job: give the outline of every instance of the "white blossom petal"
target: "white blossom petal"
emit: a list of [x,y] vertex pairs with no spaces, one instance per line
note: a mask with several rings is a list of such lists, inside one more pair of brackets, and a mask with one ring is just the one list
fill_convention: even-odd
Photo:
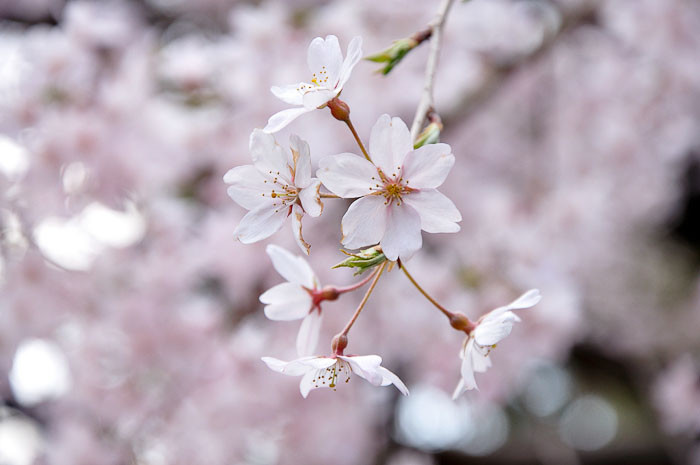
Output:
[[466,391],[463,379],[461,377],[454,391],[453,392],[452,399],[455,400],[464,392]]
[[272,244],[267,246],[266,251],[273,263],[274,267],[279,274],[288,281],[313,290],[318,285],[318,281],[313,271],[308,263],[304,258],[294,255],[281,247]]
[[410,187],[419,189],[432,188],[437,188],[444,182],[455,162],[455,158],[449,145],[442,143],[436,144],[428,144],[408,153],[404,160],[403,178],[410,181]]
[[382,376],[381,386],[387,386],[391,384],[395,385],[398,390],[404,395],[409,395],[409,390],[399,377],[395,374],[389,370],[381,366],[377,369],[377,373]]
[[461,374],[463,385],[463,390],[467,390],[478,389],[475,379],[473,367],[473,361],[472,354],[475,349],[474,346],[474,339],[470,337],[464,350],[463,358],[461,366]]
[[338,91],[342,90],[342,89],[349,78],[354,67],[360,60],[362,56],[362,38],[359,36],[355,36],[348,45],[346,56],[341,67],[338,78],[338,82],[336,86]]
[[389,260],[394,261],[398,259],[407,260],[417,251],[421,248],[422,244],[421,227],[421,220],[417,211],[409,205],[404,203],[400,205],[392,204],[387,208],[386,225],[386,229],[384,235],[381,240],[380,244],[385,255]]
[[285,85],[281,86],[274,86],[270,89],[273,95],[284,102],[295,106],[299,106],[303,105],[303,93],[299,90],[304,86],[309,84],[302,83]]
[[328,35],[325,39],[318,37],[312,40],[308,48],[307,57],[308,66],[313,75],[315,82],[312,80],[316,85],[333,89],[336,85],[343,61],[342,53],[337,36],[332,35]]
[[479,345],[486,346],[491,346],[496,344],[504,338],[508,336],[512,330],[514,322],[519,321],[519,318],[513,313],[509,311],[499,315],[498,318],[484,319],[474,330],[474,338]]
[[[281,146],[277,144],[273,136],[259,129],[255,129],[250,136],[249,145],[249,149],[255,166],[261,173],[273,179],[281,179],[287,184],[292,184],[291,168],[288,154]],[[270,184],[268,191],[272,188]]]
[[396,117],[392,118],[389,115],[385,114],[380,116],[370,132],[369,152],[374,164],[382,170],[386,176],[391,177],[395,174],[399,176],[407,154],[413,150],[413,145],[411,139],[410,133],[406,125],[400,118]]
[[279,230],[283,223],[287,215],[286,211],[278,211],[276,206],[268,205],[264,205],[248,212],[242,219],[234,231],[234,236],[244,244],[253,243],[264,239],[270,236]]
[[487,371],[492,365],[491,361],[488,355],[484,354],[479,350],[472,350],[472,367],[475,372],[483,373]]
[[382,379],[382,375],[377,372],[383,359],[377,355],[366,355],[364,356],[339,356],[337,357],[349,363],[353,372],[359,376],[367,380],[372,384],[376,386],[381,385]]
[[531,289],[526,292],[515,300],[506,306],[509,310],[530,308],[537,304],[541,299],[541,292],[537,289]]
[[305,212],[312,217],[316,217],[320,216],[323,210],[323,204],[320,198],[320,193],[321,181],[316,178],[312,178],[308,186],[304,188],[299,192],[298,197]]
[[293,158],[294,175],[293,184],[298,188],[305,188],[311,183],[312,177],[311,159],[309,146],[308,143],[293,133],[290,137],[290,148],[292,152]]
[[343,236],[341,241],[344,246],[351,249],[355,249],[376,244],[380,241],[385,234],[387,217],[387,207],[383,196],[367,196],[359,199],[352,203],[343,217],[341,223],[341,228]]
[[249,210],[257,209],[265,205],[270,205],[274,202],[271,197],[261,195],[269,190],[267,178],[262,174],[252,165],[242,165],[231,169],[224,175],[224,181],[230,185],[227,190],[228,195],[240,206]]
[[268,122],[263,131],[267,133],[274,133],[279,131],[285,127],[298,117],[308,112],[313,111],[313,109],[308,109],[304,107],[297,107],[289,109],[283,110],[273,115],[269,118]]
[[304,215],[303,209],[298,204],[294,204],[292,212],[291,217],[292,218],[291,225],[293,236],[297,244],[304,254],[309,255],[311,246],[304,240],[302,232],[302,219]]
[[523,309],[529,308],[537,304],[541,299],[541,295],[539,289],[531,289],[519,297],[514,301],[505,306],[493,310],[482,317],[483,322],[490,319],[497,319],[502,314],[510,310]]
[[262,357],[261,359],[271,370],[290,376],[298,376],[307,372],[311,369],[308,365],[304,363],[307,359],[318,358],[316,357],[307,357],[287,362],[271,357]]
[[308,110],[313,110],[321,107],[338,95],[338,91],[322,88],[313,89],[306,92],[303,97],[303,103],[304,107]]
[[421,222],[421,229],[431,233],[452,233],[460,230],[460,226],[455,223],[462,220],[461,215],[452,201],[440,192],[434,189],[425,189],[417,192],[413,192],[403,197],[403,201],[412,207],[418,212]]
[[313,354],[315,351],[318,343],[322,319],[322,313],[318,310],[313,310],[304,318],[299,330],[296,342],[297,351],[299,356],[307,356]]
[[289,321],[303,318],[307,316],[313,305],[313,302],[310,294],[297,284],[287,282],[279,284],[271,288],[261,295],[259,299],[262,303],[266,304],[264,311],[267,318],[278,321]]
[[303,398],[307,398],[309,392],[317,387],[314,382],[314,380],[318,375],[318,370],[312,370],[306,372],[303,376],[300,382],[300,391]]
[[326,188],[336,195],[346,198],[353,198],[368,195],[379,181],[379,176],[376,167],[363,157],[349,153],[342,153],[337,155],[327,156],[321,159],[319,163],[319,169],[316,175],[322,182]]

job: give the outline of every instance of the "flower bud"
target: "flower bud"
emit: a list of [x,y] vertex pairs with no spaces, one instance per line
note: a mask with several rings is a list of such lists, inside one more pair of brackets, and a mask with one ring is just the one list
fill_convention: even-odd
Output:
[[474,329],[475,325],[464,314],[458,313],[453,313],[450,317],[450,322],[451,326],[457,330],[466,332],[468,334]]
[[349,121],[350,109],[348,105],[344,102],[336,97],[327,103],[333,117],[338,120],[345,122]]
[[381,246],[376,246],[362,250],[356,254],[349,254],[348,258],[332,267],[333,268],[347,267],[356,268],[354,275],[359,275],[369,269],[381,264],[387,260],[380,247]]
[[383,68],[378,71],[385,75],[386,75],[403,59],[405,55],[418,45],[420,42],[414,38],[410,37],[401,39],[395,41],[386,49],[373,55],[365,57],[367,60],[379,63],[387,63]]
[[343,334],[338,334],[333,338],[332,343],[332,353],[335,354],[342,355],[348,343],[348,339],[347,335]]
[[440,132],[442,128],[442,124],[438,122],[431,122],[418,136],[414,144],[414,150],[425,145],[439,143],[439,138]]
[[322,290],[320,294],[322,300],[327,300],[332,301],[336,300],[340,296],[340,292],[333,286],[325,286]]

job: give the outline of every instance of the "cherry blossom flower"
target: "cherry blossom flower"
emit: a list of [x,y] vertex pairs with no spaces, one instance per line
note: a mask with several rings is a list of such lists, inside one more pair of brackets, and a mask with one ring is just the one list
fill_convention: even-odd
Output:
[[319,300],[314,298],[314,294],[321,291],[318,279],[308,263],[303,257],[294,255],[279,246],[269,245],[266,250],[275,268],[287,281],[271,288],[262,294],[259,299],[266,305],[264,309],[265,314],[270,320],[286,321],[303,319],[297,338],[296,345],[299,356],[307,356],[315,352],[318,341],[322,317],[320,304]]
[[371,131],[369,151],[372,161],[349,152],[322,158],[317,176],[332,193],[345,198],[361,197],[351,205],[342,220],[342,244],[351,249],[355,249],[379,243],[385,255],[391,260],[410,258],[422,245],[421,229],[431,233],[457,232],[460,228],[457,222],[461,221],[461,215],[451,200],[437,190],[446,178],[455,161],[449,145],[442,143],[426,145],[414,150],[408,129],[402,119],[384,114],[378,119]]
[[344,60],[337,37],[329,34],[325,39],[318,37],[311,42],[308,49],[307,60],[312,76],[309,83],[303,82],[281,86],[272,86],[271,91],[277,98],[296,107],[281,111],[270,117],[264,131],[268,133],[273,133],[282,129],[302,114],[321,108],[328,102],[340,94],[354,67],[362,57],[362,38],[358,36],[353,38],[348,46]]
[[379,355],[351,356],[338,355],[334,357],[313,356],[300,358],[289,362],[285,362],[271,357],[263,357],[262,359],[270,369],[291,376],[302,376],[300,383],[300,392],[305,399],[311,390],[327,387],[335,390],[338,384],[350,382],[351,372],[365,379],[375,386],[387,386],[392,384],[404,395],[409,395],[409,390],[396,374],[381,366],[382,359]]
[[310,153],[307,143],[295,135],[290,136],[290,152],[286,151],[277,144],[273,137],[256,128],[250,136],[250,150],[254,164],[234,167],[225,174],[224,181],[230,185],[227,191],[230,197],[237,203],[250,211],[244,216],[233,234],[242,242],[247,244],[259,241],[270,236],[280,229],[286,217],[292,215],[292,230],[297,243],[308,256],[310,246],[303,240],[301,220],[305,213],[317,218],[324,208],[319,195],[320,181],[312,177]]
[[478,388],[474,376],[475,372],[483,373],[492,365],[489,356],[492,349],[496,347],[496,344],[510,334],[514,323],[522,320],[510,310],[529,308],[537,304],[541,299],[541,295],[538,289],[532,289],[523,294],[519,298],[507,305],[493,310],[483,316],[477,321],[476,326],[465,340],[459,355],[462,360],[461,371],[461,378],[454,392],[453,396],[454,400],[465,391]]

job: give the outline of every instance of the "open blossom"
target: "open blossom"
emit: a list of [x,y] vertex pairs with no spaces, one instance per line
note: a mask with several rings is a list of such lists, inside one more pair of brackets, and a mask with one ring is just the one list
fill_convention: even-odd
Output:
[[405,385],[396,374],[381,366],[382,359],[379,355],[349,356],[338,355],[334,357],[310,356],[287,362],[270,357],[263,357],[262,359],[270,369],[290,376],[302,376],[300,383],[300,392],[305,399],[311,390],[326,387],[335,389],[339,383],[348,383],[352,373],[365,379],[375,386],[387,386],[392,384],[404,395],[408,395],[409,391]]
[[250,136],[250,151],[254,164],[234,167],[225,174],[224,181],[230,185],[227,191],[230,197],[237,203],[250,211],[244,216],[233,234],[243,243],[252,243],[267,238],[279,230],[287,217],[292,215],[292,229],[296,240],[301,249],[308,255],[310,246],[302,238],[302,217],[306,213],[313,217],[319,216],[324,208],[320,198],[320,181],[312,176],[310,152],[308,144],[296,135],[290,136],[290,147],[291,151],[287,151],[277,144],[272,136],[257,129]]
[[287,281],[271,288],[262,294],[259,299],[266,305],[264,309],[265,315],[272,320],[286,321],[303,319],[297,338],[296,345],[299,356],[306,356],[314,353],[318,342],[322,318],[320,303],[314,297],[314,293],[320,291],[319,281],[307,261],[302,256],[296,256],[276,245],[269,245],[266,250],[275,268]]
[[309,83],[303,82],[281,86],[273,86],[270,91],[281,100],[296,107],[281,111],[273,115],[264,129],[264,132],[273,133],[282,129],[299,116],[323,106],[329,101],[338,96],[349,78],[353,68],[362,57],[362,40],[359,36],[352,39],[348,46],[344,60],[337,37],[333,35],[329,35],[324,39],[320,37],[315,38],[309,45],[307,56],[308,65],[311,72],[311,78]]
[[351,249],[355,249],[379,243],[386,257],[391,260],[410,258],[422,245],[421,229],[433,233],[457,232],[460,228],[457,222],[461,221],[461,215],[451,200],[436,189],[443,183],[455,161],[449,145],[442,143],[426,145],[414,150],[409,130],[401,119],[384,114],[378,119],[371,131],[369,147],[371,162],[365,158],[351,153],[344,153],[322,158],[317,176],[332,193],[345,198],[361,197],[351,205],[342,220],[342,244]]
[[484,315],[477,321],[476,326],[465,340],[459,356],[462,360],[461,371],[461,378],[453,394],[455,399],[465,391],[477,388],[474,372],[484,373],[491,365],[489,355],[491,350],[495,348],[496,344],[510,334],[514,323],[522,320],[510,310],[529,308],[537,304],[542,297],[538,289],[531,289],[514,301],[507,305],[496,309]]

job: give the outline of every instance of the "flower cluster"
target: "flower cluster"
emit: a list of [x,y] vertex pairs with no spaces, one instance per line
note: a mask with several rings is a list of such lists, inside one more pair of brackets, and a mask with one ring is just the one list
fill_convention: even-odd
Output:
[[[462,376],[454,396],[476,387],[474,372],[483,372],[490,366],[489,353],[496,343],[509,334],[514,322],[520,320],[510,310],[531,307],[540,300],[539,291],[531,290],[509,305],[490,312],[474,323],[461,313],[454,313],[441,306],[423,290],[405,268],[405,264],[422,246],[422,233],[457,233],[462,216],[452,201],[438,190],[456,162],[450,145],[438,142],[436,137],[413,139],[407,126],[400,118],[382,114],[371,129],[368,151],[351,123],[349,105],[338,98],[362,54],[360,37],[355,37],[348,46],[347,55],[343,57],[337,37],[330,35],[325,38],[315,38],[309,46],[307,58],[312,77],[309,82],[270,88],[275,97],[296,107],[272,115],[264,129],[256,129],[251,133],[249,147],[253,164],[231,168],[224,177],[230,198],[248,211],[233,233],[243,243],[253,243],[269,237],[280,229],[286,218],[290,216],[294,238],[302,251],[309,256],[311,246],[302,237],[302,219],[306,214],[315,219],[324,211],[322,198],[355,199],[341,219],[342,244],[357,261],[346,261],[343,266],[357,267],[359,273],[369,268],[374,269],[364,280],[345,288],[330,286],[322,288],[307,260],[273,244],[266,250],[275,268],[287,281],[271,288],[260,296],[266,316],[273,320],[302,320],[295,347],[300,358],[287,363],[267,356],[262,359],[272,370],[291,376],[301,376],[300,391],[305,398],[312,389],[323,387],[336,388],[340,382],[348,382],[352,372],[377,386],[394,385],[405,396],[409,390],[396,375],[381,365],[382,359],[376,355],[345,355],[349,332],[385,269],[397,264],[416,287],[448,317],[453,327],[468,334],[462,350]],[[273,135],[303,114],[327,107],[334,118],[347,124],[362,154],[343,153],[322,157],[314,178],[309,145],[297,135],[291,135],[288,150],[278,144]],[[347,324],[333,339],[330,356],[315,356],[322,320],[321,303],[359,288],[372,280],[364,298]]]

